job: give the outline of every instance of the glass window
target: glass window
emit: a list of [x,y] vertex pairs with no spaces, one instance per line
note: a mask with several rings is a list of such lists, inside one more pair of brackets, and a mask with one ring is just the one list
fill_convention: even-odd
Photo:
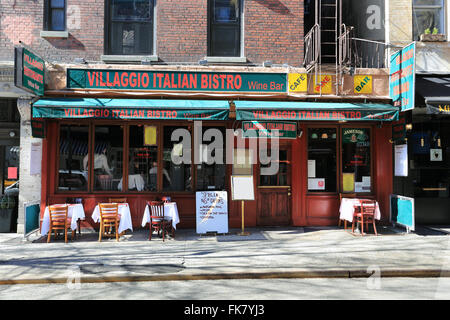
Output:
[[[271,164],[260,164],[260,186],[290,186],[290,167],[289,150],[279,150],[278,171],[276,174],[270,175],[265,175],[261,174],[261,169],[270,167]],[[270,153],[270,147],[267,152]]]
[[240,56],[240,32],[241,28],[240,17],[240,5],[239,7],[240,0],[210,0],[209,5],[210,9],[209,30],[209,56]]
[[337,128],[309,128],[308,133],[308,191],[315,192],[336,192],[337,161],[336,160],[336,146]]
[[[110,126],[95,126],[95,139],[93,161],[94,183],[94,190],[107,190],[111,191],[115,190],[119,190],[118,186],[122,179],[123,171],[123,127],[118,125]],[[88,158],[86,156],[83,163],[86,169],[88,165]]]
[[61,125],[60,128],[59,153],[59,170],[58,174],[59,178],[58,185],[58,190],[63,191],[87,191],[88,179],[88,168],[83,166],[84,159],[88,157],[89,135],[89,126]]
[[413,34],[414,40],[419,40],[421,34],[431,33],[430,34],[436,33],[441,34],[445,33],[444,18],[444,0],[414,0],[413,5]]
[[[157,135],[157,128],[152,126],[137,125],[129,126],[129,143],[128,184],[128,191],[157,191],[157,166],[158,158]],[[119,185],[119,190],[123,190],[123,186],[121,182]]]
[[46,15],[47,19],[46,24],[46,29],[52,31],[62,31],[66,30],[66,14],[65,10],[66,5],[65,0],[47,0],[46,4],[47,8],[46,9],[47,13]]
[[111,0],[109,3],[110,16],[108,32],[109,31],[108,40],[108,54],[116,55],[153,54],[153,20],[154,4],[152,0]]
[[163,190],[168,191],[192,191],[191,180],[191,165],[184,163],[174,163],[172,160],[172,153],[179,157],[183,157],[183,152],[191,152],[181,147],[182,138],[176,141],[172,141],[172,133],[177,129],[181,129],[188,130],[188,127],[170,126],[165,126],[163,132],[163,163],[162,168]]
[[342,128],[342,192],[371,192],[371,149],[370,128]]
[[[205,137],[205,131],[207,136],[215,136],[211,140],[211,142],[207,142],[202,146],[201,155],[202,163],[196,165],[197,170],[196,181],[196,191],[221,190],[225,189],[225,175],[226,171],[224,142],[225,138],[225,127],[202,127],[203,131],[202,136]],[[216,148],[219,143],[221,146]]]

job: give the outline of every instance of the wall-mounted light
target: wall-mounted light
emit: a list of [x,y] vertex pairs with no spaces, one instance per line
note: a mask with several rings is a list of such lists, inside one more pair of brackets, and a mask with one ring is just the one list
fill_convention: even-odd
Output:
[[11,138],[15,137],[16,133],[14,131],[10,131],[9,134],[9,135]]
[[263,63],[263,67],[271,67],[272,65],[272,61],[264,61]]
[[298,138],[301,138],[303,133],[303,130],[299,128],[297,132],[297,134]]
[[200,65],[205,65],[209,62],[205,59],[201,59],[203,60],[199,60],[198,63]]

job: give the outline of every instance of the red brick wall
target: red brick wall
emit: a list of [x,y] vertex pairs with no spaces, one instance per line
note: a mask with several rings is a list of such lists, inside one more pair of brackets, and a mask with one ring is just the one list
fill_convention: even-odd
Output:
[[69,32],[69,37],[65,39],[61,38],[41,38],[40,33],[43,29],[44,1],[40,0],[33,1],[27,0],[17,0],[13,1],[4,1],[0,2],[1,21],[0,22],[0,60],[13,60],[13,47],[19,44],[19,40],[31,47],[34,51],[50,61],[73,62],[74,57],[83,57],[87,60],[99,60],[100,56],[103,52],[104,6],[104,0],[87,0],[81,1],[71,0],[67,0],[67,29]]
[[[73,62],[75,57],[82,57],[89,61],[99,61],[104,51],[104,0],[67,0],[68,11],[67,28],[70,36],[66,39],[41,38],[40,33],[43,29],[44,0],[39,0],[0,1],[0,60],[13,60],[13,47],[19,44],[19,39],[29,46],[38,54],[50,61]],[[293,66],[300,66],[303,53],[303,1],[285,0],[244,0],[244,54],[251,63],[260,64],[267,59],[278,64],[287,63]],[[157,36],[157,54],[161,61],[174,63],[179,62],[195,63],[207,55],[207,0],[176,1],[170,0],[158,0],[156,12]],[[71,8],[79,9],[80,19],[78,24],[76,11],[70,11]]]
[[277,64],[281,64],[285,63],[296,67],[300,66],[303,60],[303,22],[304,4],[303,0],[245,0],[245,55],[250,62],[261,63],[264,61],[269,60]]

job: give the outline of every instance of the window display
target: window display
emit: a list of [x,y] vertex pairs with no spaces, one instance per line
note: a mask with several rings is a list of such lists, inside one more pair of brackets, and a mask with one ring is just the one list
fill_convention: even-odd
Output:
[[355,193],[371,192],[371,159],[370,128],[342,128],[342,191],[345,192],[357,192]]
[[337,166],[336,157],[336,148],[337,128],[308,128],[308,191],[313,192],[336,192],[336,170]]

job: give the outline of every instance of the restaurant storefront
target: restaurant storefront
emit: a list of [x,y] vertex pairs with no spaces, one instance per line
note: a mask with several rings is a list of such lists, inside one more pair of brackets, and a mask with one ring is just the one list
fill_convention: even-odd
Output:
[[426,74],[416,76],[416,93],[415,108],[406,115],[406,121],[410,127],[406,132],[408,162],[407,173],[406,177],[394,177],[394,188],[395,192],[414,198],[415,220],[417,224],[432,225],[448,225],[450,221],[450,164],[449,160],[450,154],[450,146],[448,137],[450,136],[450,97],[449,93],[450,79],[449,75]]
[[[111,197],[126,197],[130,206],[133,226],[140,226],[146,202],[164,196],[169,196],[177,203],[181,228],[194,228],[196,223],[196,191],[230,191],[230,182],[232,174],[245,173],[254,176],[255,201],[245,201],[245,226],[289,226],[336,225],[339,217],[339,193],[354,193],[379,201],[384,221],[389,217],[389,196],[392,192],[391,121],[398,119],[398,109],[386,103],[362,103],[287,101],[287,73],[138,71],[68,69],[66,88],[72,90],[67,98],[57,94],[46,95],[32,105],[32,119],[45,123],[46,131],[43,145],[42,178],[42,205],[65,202],[69,198],[82,198],[87,219],[85,225],[96,226],[88,217],[98,202],[106,201]],[[228,198],[228,219],[230,227],[236,228],[241,226],[241,204]],[[245,154],[251,165],[241,165],[236,162],[237,149],[254,150]],[[277,163],[277,171],[267,174],[271,165],[261,154],[267,155]],[[142,95],[124,98],[124,92],[138,92],[143,89]],[[254,134],[270,139],[254,139]],[[277,134],[280,139],[273,139],[273,134]]]

